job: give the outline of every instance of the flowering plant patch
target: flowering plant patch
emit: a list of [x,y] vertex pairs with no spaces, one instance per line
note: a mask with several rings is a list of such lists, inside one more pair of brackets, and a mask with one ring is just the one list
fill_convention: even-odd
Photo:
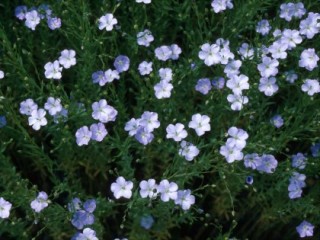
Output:
[[3,1],[0,5],[0,151],[0,239],[123,239],[280,239],[319,238],[320,214],[319,162],[320,152],[320,86],[319,82],[320,26],[320,1],[230,0],[178,1],[174,0],[119,0],[83,1],[65,0],[29,1]]

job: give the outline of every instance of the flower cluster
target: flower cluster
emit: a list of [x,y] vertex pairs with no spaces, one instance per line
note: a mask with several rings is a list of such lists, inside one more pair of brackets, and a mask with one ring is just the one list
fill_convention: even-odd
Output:
[[120,55],[115,59],[114,64],[115,70],[109,69],[105,71],[99,70],[93,73],[92,75],[92,79],[93,83],[97,83],[101,86],[103,86],[107,83],[111,83],[115,80],[119,80],[120,79],[120,75],[118,75],[122,72],[128,71],[128,70],[130,66],[130,60],[127,56],[121,55]]
[[[40,191],[37,196],[34,200],[31,201],[30,206],[34,211],[34,212],[39,213],[45,208],[47,207],[50,202],[50,200],[48,200],[48,196],[46,192]],[[12,204],[4,199],[5,198],[0,197],[0,218],[8,218],[10,214],[10,211],[12,207]]]
[[92,79],[93,83],[97,83],[101,86],[103,86],[107,83],[111,83],[112,82],[116,79],[120,79],[119,73],[115,70],[109,69],[105,71],[102,71],[101,70],[94,72],[92,75]]
[[144,180],[140,182],[139,187],[140,185],[140,195],[143,199],[148,197],[152,199],[158,198],[156,197],[160,194],[160,199],[164,202],[168,202],[169,200],[173,200],[176,204],[181,206],[183,210],[188,210],[195,201],[195,197],[192,195],[190,190],[178,190],[178,185],[174,182],[170,182],[167,180],[162,180],[158,185],[154,179],[149,179],[148,181]]
[[77,130],[75,135],[78,146],[87,145],[91,139],[100,142],[103,140],[108,133],[105,127],[104,123],[107,123],[111,121],[115,121],[118,113],[112,106],[108,105],[106,99],[102,99],[98,101],[100,102],[94,102],[92,105],[93,112],[92,115],[93,119],[100,121],[99,123],[95,123],[90,126],[90,130],[86,125],[82,127]]
[[[242,65],[242,61],[238,60],[234,60],[235,56],[230,50],[229,41],[221,38],[218,38],[214,44],[205,43],[201,46],[201,50],[198,55],[201,60],[204,60],[204,63],[208,66],[219,64],[224,65],[224,73],[228,78],[226,86],[234,92],[228,95],[227,98],[228,102],[231,103],[231,110],[238,111],[242,109],[243,105],[248,103],[248,97],[242,94],[242,90],[249,90],[249,79],[246,75],[240,74],[240,68]],[[204,78],[199,80],[196,86],[196,90],[204,94],[207,94],[211,88],[209,79]],[[225,80],[221,77],[212,81],[212,85],[216,88],[219,89],[223,88]],[[245,56],[250,57],[250,54],[245,52],[249,52],[248,45],[244,45],[239,54]]]
[[207,95],[213,87],[217,89],[221,89],[223,88],[225,83],[225,79],[222,77],[215,77],[211,82],[209,78],[202,78],[198,80],[196,86],[195,85],[195,90],[203,94],[203,95]]
[[39,191],[37,198],[32,201],[30,205],[33,210],[38,213],[42,211],[43,209],[47,207],[50,202],[50,200],[48,200],[48,196],[46,192],[41,191],[40,193]]
[[93,119],[97,120],[103,123],[107,123],[111,121],[115,121],[118,113],[116,109],[110,105],[108,105],[107,101],[104,99],[102,99],[98,101],[100,102],[94,102],[92,105],[92,111],[93,109],[92,115]]
[[169,46],[164,45],[159,47],[155,49],[155,56],[158,60],[165,61],[170,60],[168,59],[174,60],[178,60],[179,56],[182,52],[181,48],[176,44],[173,44]]
[[160,68],[158,72],[161,81],[154,86],[155,95],[157,99],[170,98],[172,89],[173,89],[173,85],[171,84],[172,76],[172,69],[170,68]]
[[20,108],[19,110],[21,114],[29,116],[28,119],[29,125],[30,127],[31,125],[34,130],[39,130],[42,126],[46,126],[48,122],[45,116],[47,112],[46,113],[46,109],[53,118],[54,118],[54,122],[57,123],[59,122],[59,119],[64,118],[62,119],[66,120],[68,114],[68,110],[64,108],[61,104],[61,100],[58,98],[49,97],[46,102],[44,106],[44,109],[40,108],[38,110],[38,106],[34,101],[34,100],[29,98],[24,101],[23,100],[20,104]]
[[293,19],[291,18],[302,18],[302,16],[306,13],[306,9],[304,7],[303,3],[299,2],[298,3],[294,3],[288,2],[290,3],[285,3],[281,4],[280,9],[280,13],[279,17],[284,19],[289,22]]
[[243,155],[242,151],[246,145],[246,140],[249,136],[247,132],[245,130],[238,128],[234,127],[230,127],[228,131],[228,135],[231,136],[227,140],[225,145],[221,146],[220,150],[220,154],[224,156],[225,157],[227,162],[230,163],[234,162],[236,160],[238,161],[243,159]]
[[302,188],[306,186],[305,179],[306,179],[306,175],[297,173],[298,172],[293,172],[293,174],[291,178],[290,179],[290,183],[288,187],[289,194],[289,198],[291,199],[300,198],[302,193]]
[[306,36],[307,39],[312,39],[315,35],[320,33],[320,27],[318,22],[320,18],[320,14],[318,13],[309,12],[307,18],[301,21],[299,26],[300,30],[299,29],[300,34]]
[[48,27],[52,30],[59,29],[61,26],[61,19],[53,15],[49,5],[43,4],[38,7],[33,7],[29,9],[25,5],[17,6],[15,9],[15,16],[20,20],[25,20],[25,26],[30,29],[34,31],[36,27],[40,22],[41,20],[46,19]]
[[83,229],[85,227],[83,226],[91,225],[94,223],[95,219],[93,212],[95,211],[96,207],[96,202],[94,199],[90,199],[82,203],[80,199],[78,198],[74,198],[68,205],[69,212],[70,211],[73,215],[71,221],[72,225],[79,230]]
[[142,144],[145,145],[149,144],[153,139],[154,137],[153,133],[154,129],[159,128],[160,124],[159,120],[158,119],[158,114],[154,112],[145,111],[139,119],[132,118],[126,123],[125,127],[125,131],[128,131],[130,136],[135,136],[135,139]]
[[213,0],[211,4],[212,7],[214,12],[217,13],[224,11],[228,8],[228,9],[232,9],[233,7],[233,5],[232,0]]
[[216,65],[217,64],[221,64],[225,65],[228,63],[229,59],[234,59],[234,55],[230,50],[229,45],[229,41],[221,38],[218,38],[215,43],[210,45],[209,43],[206,43],[201,46],[201,51],[199,51],[198,55],[201,60],[204,60],[204,63],[208,66]]
[[[148,181],[142,180],[139,185],[140,187],[140,197],[145,198],[156,199],[159,194],[160,198],[163,202],[168,202],[172,199],[176,205],[180,205],[183,210],[188,210],[195,202],[195,197],[191,193],[190,189],[184,190],[179,190],[178,185],[174,182],[170,182],[167,180],[162,180],[158,185],[154,179],[149,179]],[[125,180],[123,176],[119,176],[115,182],[111,184],[111,190],[113,193],[115,198],[118,199],[122,197],[129,199],[132,195],[133,182]]]
[[278,86],[276,83],[276,78],[272,76],[277,76],[279,63],[278,60],[270,58],[271,57],[266,57],[266,56],[262,58],[262,63],[258,64],[258,69],[260,73],[261,77],[260,79],[259,90],[265,94],[267,96],[271,96],[276,92],[279,90]]
[[128,70],[130,66],[130,60],[127,56],[121,55],[120,55],[115,59],[114,64],[115,70],[109,69],[105,71],[99,70],[93,73],[92,75],[92,79],[93,83],[97,83],[101,86],[103,86],[107,83],[111,83],[115,80],[119,80],[120,78],[120,73]]
[[76,57],[76,52],[73,50],[64,49],[60,54],[60,55],[59,59],[54,61],[55,62],[50,62],[46,63],[44,67],[45,71],[45,77],[48,79],[61,79],[62,75],[62,72],[63,68],[68,69],[76,64],[76,60],[75,55]]
[[261,172],[270,173],[270,174],[274,172],[278,164],[278,162],[273,155],[267,154],[262,154],[262,156],[260,156],[256,153],[251,153],[253,154],[246,154],[244,157],[244,164],[246,168],[256,169],[257,170]]

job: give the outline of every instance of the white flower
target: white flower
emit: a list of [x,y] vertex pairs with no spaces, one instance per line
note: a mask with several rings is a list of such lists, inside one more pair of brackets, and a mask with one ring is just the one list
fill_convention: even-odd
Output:
[[153,179],[149,179],[148,181],[144,180],[140,182],[139,187],[140,185],[140,194],[142,198],[147,198],[145,197],[154,198],[157,196],[157,185],[155,180]]
[[307,92],[308,95],[312,96],[316,93],[319,93],[320,91],[320,86],[318,80],[312,79],[306,79],[304,83],[301,87],[301,88],[303,92]]
[[25,15],[25,20],[26,18],[25,25],[32,30],[35,30],[36,26],[40,23],[40,17],[37,11],[35,10],[34,10],[27,12]]
[[167,126],[166,131],[167,133],[166,138],[173,138],[174,141],[180,141],[185,138],[186,138],[188,134],[187,133],[185,129],[184,131],[184,125],[180,123],[175,124],[177,125],[170,124]]
[[92,104],[93,114],[92,112],[92,117],[96,120],[98,120],[103,123],[106,123],[110,121],[115,121],[116,117],[118,113],[117,110],[112,107],[113,106],[108,105],[106,100],[104,99],[102,99],[98,101],[100,102],[95,102]]
[[249,89],[249,85],[248,80],[250,79],[246,76],[242,74],[238,76],[236,75],[234,75],[227,81],[226,86],[233,91],[234,94],[240,95],[242,92],[242,90],[246,90]]
[[173,85],[170,83],[164,80],[162,80],[154,86],[155,95],[157,99],[170,98],[172,89],[173,89]]
[[231,78],[236,75],[239,75],[240,71],[239,70],[242,64],[243,63],[239,60],[233,60],[231,61],[226,65],[224,69],[224,73],[226,73],[227,77],[230,78]]
[[168,180],[162,180],[159,184],[157,188],[158,192],[162,195],[160,197],[163,202],[168,202],[170,199],[175,200],[176,200],[178,195],[177,194],[178,186],[176,183],[172,182],[170,182],[170,184]]
[[111,31],[113,29],[113,25],[114,25],[118,23],[117,19],[113,17],[113,14],[109,13],[107,13],[107,14],[101,17],[100,16],[99,22],[99,26],[97,27],[101,30],[106,29],[107,31]]
[[170,47],[163,45],[165,46],[161,46],[155,49],[155,55],[157,59],[162,61],[166,61],[171,58],[172,55],[172,51]]
[[172,44],[170,47],[170,48],[172,52],[170,59],[171,58],[172,60],[176,60],[180,57],[179,56],[182,52],[181,48],[176,44]]
[[78,146],[87,145],[88,145],[89,142],[92,136],[92,133],[87,126],[82,126],[84,127],[79,128],[76,133],[75,135],[76,137],[76,141]]
[[138,45],[149,47],[151,42],[154,41],[154,38],[150,30],[146,29],[142,32],[139,32],[137,35],[137,41]]
[[41,193],[40,191],[36,199],[33,200],[30,205],[33,210],[38,213],[42,211],[42,210],[48,206],[49,202],[47,193],[46,193],[42,191]]
[[261,92],[265,92],[263,93],[267,96],[271,96],[278,91],[279,88],[277,84],[276,83],[276,78],[272,77],[269,78],[263,77],[260,79],[259,90]]
[[240,111],[243,107],[243,105],[248,103],[248,98],[249,97],[240,95],[234,94],[229,94],[227,97],[228,102],[232,103],[231,104],[231,109],[235,111]]
[[152,72],[153,68],[152,70],[152,64],[154,63],[150,62],[148,62],[144,61],[140,63],[138,67],[138,69],[140,73],[140,75],[148,75]]
[[145,131],[152,132],[154,129],[159,128],[160,124],[160,123],[158,119],[158,114],[155,112],[145,111],[141,116],[141,118],[139,122],[140,126],[141,126],[147,130]]
[[48,110],[50,115],[53,116],[60,112],[62,109],[61,100],[58,98],[56,99],[52,97],[49,97],[47,101],[44,106],[45,109]]
[[118,80],[120,79],[119,72],[116,70],[109,69],[104,72],[104,78],[99,81],[99,84],[100,86],[104,86],[106,83],[110,83],[114,81],[114,80]]
[[242,160],[243,158],[243,154],[239,149],[234,146],[235,147],[230,147],[230,145],[223,145],[225,146],[221,146],[220,150],[220,154],[224,156],[225,157],[227,162],[230,163],[234,162],[236,160]]
[[285,59],[287,58],[287,54],[286,50],[288,49],[288,44],[284,42],[276,41],[268,48],[269,53],[271,53],[272,57],[272,58],[277,59]]
[[278,72],[278,69],[279,63],[276,59],[272,59],[268,57],[263,57],[262,59],[262,63],[258,64],[258,66],[257,67],[260,72],[260,75],[263,77],[267,77],[267,78],[271,76],[276,76]]
[[117,178],[116,182],[112,183],[111,186],[111,190],[113,193],[115,198],[118,199],[121,197],[123,197],[129,199],[131,198],[132,194],[133,182],[131,181],[127,181],[121,176]]
[[230,127],[228,130],[228,135],[232,137],[230,138],[228,138],[226,146],[227,145],[231,147],[235,147],[241,150],[242,149],[244,148],[246,144],[246,140],[249,136],[247,132],[245,130],[235,127]]
[[26,115],[31,115],[31,113],[33,110],[37,110],[38,109],[38,105],[35,103],[33,99],[26,99],[26,100],[21,102],[20,104],[20,108],[19,110],[21,114]]
[[52,63],[53,62],[49,62],[44,66],[45,70],[45,75],[47,79],[61,79],[62,75],[61,73],[62,71],[62,67],[60,67],[59,62],[58,60],[57,60]]
[[12,206],[12,204],[4,199],[5,198],[0,197],[0,218],[8,218],[10,214],[10,210]]
[[136,0],[137,4],[138,3],[150,4],[151,2],[151,0]]
[[93,230],[89,228],[85,228],[84,230],[83,228],[83,232],[78,234],[78,235],[75,236],[77,237],[73,237],[72,240],[98,240],[98,238],[96,236],[96,232]]
[[159,75],[161,80],[169,82],[172,80],[173,72],[172,74],[172,69],[170,68],[160,68],[158,72]]
[[174,203],[181,206],[183,210],[188,210],[195,202],[195,198],[192,194],[191,196],[191,192],[188,188],[187,190],[179,190],[177,193],[177,198]]
[[4,77],[4,73],[1,69],[0,71],[0,79],[3,79]]
[[248,44],[249,43],[243,43],[239,49],[238,48],[238,53],[240,54],[242,59],[253,59],[254,53],[254,52],[253,48],[250,48]]
[[199,153],[199,149],[197,147],[190,143],[185,141],[181,141],[181,145],[180,143],[181,148],[179,150],[179,155],[183,156],[188,161],[192,161]]
[[76,52],[73,50],[66,50],[68,49],[61,51],[61,56],[59,58],[59,62],[63,67],[67,69],[76,64],[76,57],[75,59]]
[[218,13],[223,11],[227,9],[227,8],[232,9],[233,7],[232,1],[230,0],[213,0],[211,4],[212,7],[215,13]]
[[198,55],[201,60],[204,60],[204,63],[208,66],[212,66],[212,65],[220,63],[221,59],[220,51],[220,47],[216,44],[213,44],[211,45],[207,43],[201,46],[201,50]]
[[299,62],[299,67],[303,67],[310,71],[311,71],[318,66],[317,62],[319,61],[319,57],[318,56],[315,52],[315,50],[316,49],[311,48],[304,50],[301,54]]
[[47,125],[47,119],[45,118],[46,112],[44,109],[37,109],[39,110],[34,110],[31,112],[31,116],[28,118],[29,126],[32,126],[33,129],[37,131],[38,130],[39,130],[41,126],[43,126]]
[[205,132],[211,130],[210,122],[210,118],[207,115],[195,114],[192,116],[192,120],[189,123],[189,128],[193,128],[196,132],[197,135],[200,136],[204,135]]
[[129,132],[129,136],[134,136],[137,132],[140,126],[140,120],[142,119],[138,119],[132,118],[126,123],[124,130]]

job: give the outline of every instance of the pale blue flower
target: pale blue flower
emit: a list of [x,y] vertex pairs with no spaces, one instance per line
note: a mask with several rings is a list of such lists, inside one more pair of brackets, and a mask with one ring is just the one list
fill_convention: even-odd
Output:
[[43,192],[39,192],[37,198],[32,201],[30,205],[33,210],[38,213],[42,211],[42,210],[48,206],[49,202],[47,193],[42,191]]
[[140,226],[147,230],[151,228],[154,223],[154,218],[150,215],[146,216],[145,216],[140,219]]
[[114,62],[114,66],[119,73],[126,71],[128,71],[130,64],[130,60],[127,56],[123,55],[119,55],[115,60]]

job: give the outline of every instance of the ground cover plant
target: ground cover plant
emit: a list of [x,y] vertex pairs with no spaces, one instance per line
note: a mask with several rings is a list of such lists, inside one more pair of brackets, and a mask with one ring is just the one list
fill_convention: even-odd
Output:
[[319,62],[320,46],[320,2],[313,0],[298,1],[258,0],[108,0],[90,1],[80,0],[16,1],[3,0],[0,6],[0,239],[139,239],[320,239],[320,190],[319,186],[320,156]]

